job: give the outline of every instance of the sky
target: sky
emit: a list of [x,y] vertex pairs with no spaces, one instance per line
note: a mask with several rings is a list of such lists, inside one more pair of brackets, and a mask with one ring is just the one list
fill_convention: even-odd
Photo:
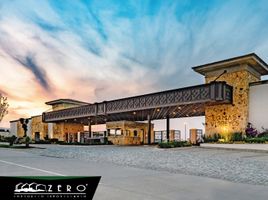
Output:
[[0,127],[9,127],[10,120],[37,115],[49,109],[44,102],[59,98],[70,98],[94,103],[100,101],[199,84],[203,83],[203,77],[194,72],[190,67],[254,52],[268,63],[268,2],[264,0],[210,0],[122,0],[81,1],[77,0],[45,0],[41,1],[21,0],[0,0],[0,92],[7,97],[10,105],[8,114],[0,124]]

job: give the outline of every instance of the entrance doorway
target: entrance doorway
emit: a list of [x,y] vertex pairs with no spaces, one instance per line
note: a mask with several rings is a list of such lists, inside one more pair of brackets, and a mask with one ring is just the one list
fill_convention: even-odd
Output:
[[40,132],[35,132],[35,141],[40,141]]

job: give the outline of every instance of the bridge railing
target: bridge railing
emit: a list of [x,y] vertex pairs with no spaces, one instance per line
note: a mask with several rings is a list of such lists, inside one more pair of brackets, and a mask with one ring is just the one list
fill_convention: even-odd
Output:
[[201,103],[232,103],[232,86],[230,86],[224,82],[212,82],[212,83],[188,87],[177,89],[154,93],[137,96],[114,100],[101,102],[78,107],[75,107],[61,110],[43,113],[43,122],[50,122],[63,120],[77,118],[90,117],[94,116],[112,114],[156,108],[172,106],[179,105]]

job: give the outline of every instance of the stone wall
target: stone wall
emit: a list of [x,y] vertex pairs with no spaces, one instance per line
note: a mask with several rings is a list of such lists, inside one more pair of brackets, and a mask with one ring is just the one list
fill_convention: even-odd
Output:
[[[121,135],[111,135],[107,138],[115,144],[124,144],[128,145],[135,144],[147,144],[148,142],[148,123],[135,122],[129,121],[118,121],[116,122],[107,122],[106,125],[107,130],[110,129],[120,129],[121,131]],[[151,124],[151,143],[155,142],[154,141],[154,132],[153,128],[154,128],[153,124]]]
[[[237,132],[244,132],[248,121],[249,103],[249,83],[254,82],[259,80],[261,78],[244,69],[240,69],[242,70],[234,71],[223,75],[216,81],[226,81],[229,85],[233,86],[233,104],[228,104],[211,106],[207,106],[205,110],[206,130],[206,134],[210,135],[215,133],[219,133],[224,135],[228,138],[230,135],[230,133]],[[217,76],[206,77],[206,84],[216,79]]]
[[114,144],[119,145],[139,145],[141,144],[141,140],[140,137],[124,136],[108,136],[108,140]]
[[35,116],[31,118],[31,137],[32,137],[31,139],[35,140],[35,134],[38,133],[40,134],[40,140],[44,140],[45,138],[48,134],[48,125],[47,123],[43,123],[42,120],[42,116]]
[[83,124],[73,123],[55,123],[53,126],[53,137],[56,138],[61,141],[67,141],[67,137],[66,137],[68,133],[73,134],[77,134],[79,132],[83,132],[84,130],[84,126]]
[[17,137],[21,138],[24,137],[24,131],[22,127],[22,123],[21,125],[20,121],[17,121]]

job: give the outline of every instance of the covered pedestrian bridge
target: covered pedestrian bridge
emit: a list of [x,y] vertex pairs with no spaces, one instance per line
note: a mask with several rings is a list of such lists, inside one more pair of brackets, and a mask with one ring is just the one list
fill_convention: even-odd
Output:
[[[225,82],[212,82],[205,84],[182,88],[142,95],[119,99],[94,103],[71,108],[48,112],[44,112],[42,115],[43,122],[50,123],[57,123],[61,122],[68,123],[78,123],[91,126],[91,124],[104,124],[107,122],[113,122],[125,120],[130,121],[143,121],[148,120],[148,133],[151,132],[151,120],[162,119],[166,119],[167,126],[167,139],[169,139],[169,119],[172,118],[199,116],[205,115],[205,110],[206,106],[222,104],[232,104],[232,92],[233,88]],[[148,139],[148,144],[152,143],[150,133],[147,139]]]

